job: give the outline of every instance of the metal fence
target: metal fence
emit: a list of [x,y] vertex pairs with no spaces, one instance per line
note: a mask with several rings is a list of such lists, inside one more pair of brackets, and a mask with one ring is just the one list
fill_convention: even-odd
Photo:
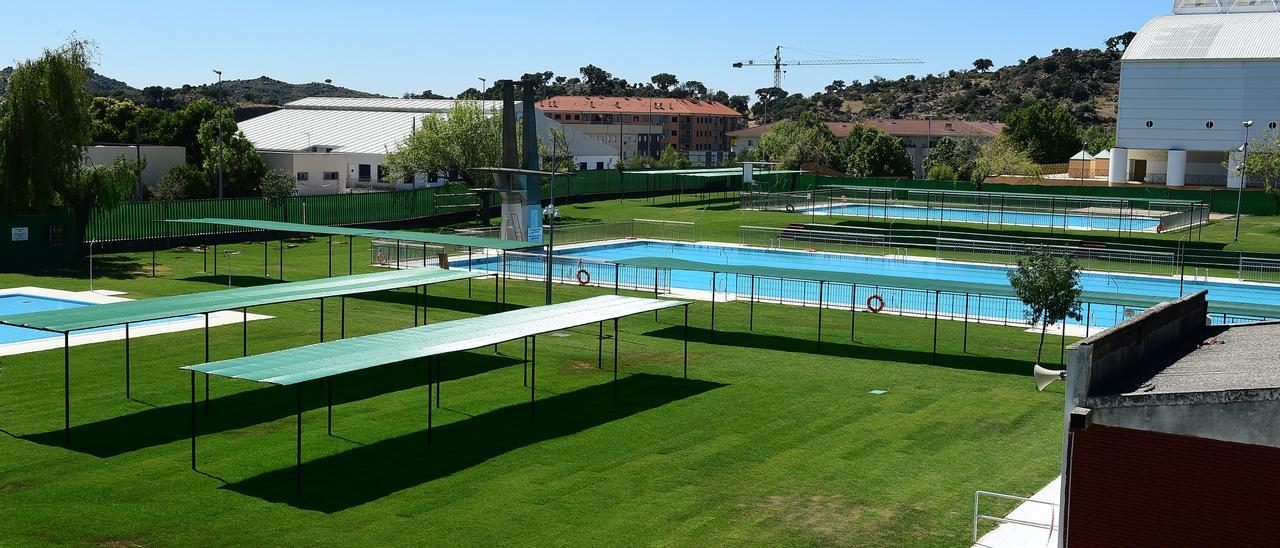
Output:
[[[693,242],[698,240],[698,232],[696,224],[692,222],[639,219],[563,224],[557,224],[554,228],[555,245],[567,245],[589,242],[638,238]],[[458,229],[454,233],[471,236],[495,238],[500,237],[500,226]],[[551,225],[543,225],[544,238],[551,234]]]
[[819,216],[841,216],[883,221],[912,220],[934,223],[953,222],[979,224],[985,227],[1030,226],[1061,230],[1107,231],[1122,235],[1138,232],[1168,232],[1193,229],[1209,219],[1209,204],[1195,201],[1159,200],[941,190],[883,187],[831,187],[795,192],[772,192],[748,191],[740,193],[740,207],[744,209],[805,213],[815,220]]
[[739,230],[739,243],[750,246],[783,249],[816,249],[873,255],[907,257],[912,249],[921,250],[926,253],[915,253],[917,257],[931,255],[935,258],[999,264],[1013,264],[1021,256],[1034,249],[1048,249],[1057,255],[1074,257],[1086,269],[1112,272],[1174,276],[1180,274],[1179,254],[1172,251],[1153,251],[1078,246],[1032,241],[998,241],[940,237],[921,238],[895,237],[891,231],[869,231],[819,230],[791,227],[782,228],[741,226]]

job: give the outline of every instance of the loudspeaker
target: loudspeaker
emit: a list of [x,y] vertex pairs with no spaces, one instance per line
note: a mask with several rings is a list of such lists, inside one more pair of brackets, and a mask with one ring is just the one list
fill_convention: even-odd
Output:
[[1033,366],[1033,376],[1035,379],[1037,390],[1042,391],[1055,380],[1065,380],[1066,376],[1066,371],[1058,370],[1053,370],[1047,369],[1037,364]]

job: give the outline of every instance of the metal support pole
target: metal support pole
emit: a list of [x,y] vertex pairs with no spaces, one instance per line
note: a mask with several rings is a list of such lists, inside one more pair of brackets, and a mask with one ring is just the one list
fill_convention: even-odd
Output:
[[438,355],[434,357],[435,369],[436,369],[435,374],[436,381],[435,388],[435,404],[437,408],[441,406],[441,397],[442,371],[440,365],[441,357]]
[[326,381],[327,397],[327,434],[332,436],[333,414],[333,391],[331,379]]
[[[473,248],[470,246],[468,246],[468,272],[472,271],[473,263],[472,259],[473,253]],[[472,279],[468,278],[468,298],[472,298]]]
[[615,281],[614,294],[617,295],[619,294],[620,278],[620,265],[617,263],[615,263]]
[[279,242],[280,247],[279,250],[279,280],[284,282],[284,254],[285,244],[282,238]]
[[935,301],[933,339],[933,348],[932,352],[933,358],[933,362],[936,363],[937,353],[937,340],[938,332],[939,308],[940,294],[938,290],[935,290]]
[[528,376],[529,354],[529,340],[528,336],[523,338],[524,345],[522,365],[523,363],[523,376],[522,387],[528,387]]
[[64,338],[64,440],[68,445],[70,441],[69,404],[69,335],[70,331],[63,332]]
[[215,242],[214,247],[214,260],[213,275],[217,276],[218,268],[218,246]]
[[598,324],[598,369],[602,369],[602,360],[603,338],[603,321],[599,321]]
[[202,246],[202,272],[208,273],[208,244]]
[[263,243],[264,259],[263,266],[264,278],[269,278],[268,267],[268,256],[269,252],[268,241],[264,239]]
[[822,335],[822,330],[823,308],[824,300],[823,295],[825,287],[825,282],[820,280],[819,283],[818,308],[818,320],[817,343],[818,349],[821,349]]
[[[659,282],[659,275],[658,270],[655,266],[654,271],[654,282],[653,286],[654,298],[657,299],[659,292],[658,286]],[[655,318],[655,322],[659,321],[658,320],[658,312],[656,309],[654,312]],[[714,289],[714,273],[713,275],[713,291]],[[714,301],[714,292],[713,294],[713,303]]]
[[1060,349],[1060,364],[1065,365],[1065,345],[1066,331],[1067,325],[1066,318],[1063,318],[1062,323],[1062,329]]
[[712,341],[715,337],[715,328],[716,292],[715,281],[717,274],[716,272],[712,272],[711,289],[711,333],[710,335]]
[[435,373],[428,363],[427,371],[428,381],[427,385],[428,405],[428,414],[427,445],[429,449],[432,443],[433,412],[434,406],[433,395],[434,391],[433,386],[436,382]]
[[1086,330],[1085,336],[1088,337],[1089,335],[1089,330],[1091,322],[1091,302],[1086,304],[1085,326]]
[[[205,312],[204,315],[205,322],[204,331],[204,363],[208,363],[210,360],[209,324],[209,313]],[[209,376],[206,372],[204,375],[205,394],[204,403],[204,412],[208,414],[209,408]]]
[[684,328],[683,333],[684,337],[683,352],[683,376],[686,380],[688,377],[687,373],[688,367],[688,316],[689,306],[687,303],[684,307]]
[[[753,331],[754,323],[754,313],[755,291],[755,274],[750,274],[750,287],[749,310],[749,331]],[[687,306],[686,311],[687,313]]]
[[302,492],[302,383],[296,386],[296,462],[295,466],[296,474],[296,489],[299,494]]
[[195,371],[190,371],[190,415],[191,437],[190,441],[191,457],[191,467],[193,471],[196,470],[196,443],[197,431],[196,422],[197,418],[196,405],[196,390]]
[[966,292],[965,296],[964,313],[963,352],[967,353],[967,336],[968,330],[969,308],[970,294]]
[[324,308],[325,300],[323,296],[319,300],[319,341],[324,343],[325,339],[325,315]]
[[426,326],[428,323],[427,317],[428,309],[427,303],[428,305],[428,285],[423,283],[422,287],[421,298],[422,320],[422,325]]
[[156,251],[152,249],[151,254],[151,277],[156,278]]
[[340,338],[345,339],[345,301],[346,297],[344,296],[340,298]]
[[412,305],[413,315],[413,325],[414,327],[418,326],[418,312],[419,302],[418,293],[419,289],[418,286],[413,286],[414,294]]
[[857,287],[856,283],[851,285],[850,308],[851,315],[850,322],[850,340],[853,341],[856,333],[856,299]]
[[529,370],[530,374],[528,378],[528,385],[530,389],[530,415],[531,421],[534,417],[534,413],[536,390],[536,363],[537,359],[536,350],[536,334],[532,338],[532,353]]
[[125,346],[124,350],[125,356],[125,383],[126,399],[131,399],[131,388],[130,339],[130,325],[127,321],[124,326],[125,328]]
[[618,370],[619,322],[619,318],[613,318],[614,339],[613,366],[613,394],[616,399],[618,390]]
[[507,254],[506,250],[502,250],[502,302],[503,306],[501,307],[504,311],[507,301],[506,297],[507,277]]
[[348,236],[348,248],[349,252],[348,271],[348,275],[351,275],[353,272],[353,236]]
[[247,357],[247,344],[248,340],[247,333],[247,307],[242,307],[242,356]]
[[333,277],[333,252],[332,254],[333,240],[332,235],[329,235],[327,239],[328,243],[327,252],[328,259],[327,263],[328,271],[328,277]]

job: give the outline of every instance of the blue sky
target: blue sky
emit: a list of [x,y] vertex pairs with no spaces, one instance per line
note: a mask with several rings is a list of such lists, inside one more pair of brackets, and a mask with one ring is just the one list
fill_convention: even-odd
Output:
[[[477,76],[495,80],[544,69],[576,77],[578,67],[592,63],[630,81],[644,81],[657,72],[667,72],[736,94],[747,94],[772,82],[770,68],[731,69],[734,59],[771,57],[775,45],[848,55],[922,58],[924,65],[796,67],[784,79],[785,89],[810,93],[837,79],[865,81],[875,75],[891,78],[969,67],[974,58],[991,58],[997,67],[1063,47],[1100,47],[1107,37],[1138,29],[1153,16],[1171,13],[1171,0],[914,0],[854,0],[842,2],[580,2],[552,1],[506,2],[278,1],[201,3],[198,8],[184,2],[62,0],[46,2],[7,2],[3,9],[9,21],[21,21],[0,34],[0,67],[39,54],[42,47],[58,45],[74,32],[98,43],[97,71],[136,86],[210,82],[213,68],[223,69],[226,78],[252,78],[264,75],[292,82],[332,80],[337,85],[395,96],[430,89],[450,96],[479,83]],[[523,33],[511,26],[525,20],[530,30]]]

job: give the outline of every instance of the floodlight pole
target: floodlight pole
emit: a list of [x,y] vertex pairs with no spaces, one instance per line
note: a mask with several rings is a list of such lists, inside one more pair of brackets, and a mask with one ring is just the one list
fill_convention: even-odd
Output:
[[1253,123],[1251,120],[1241,122],[1244,128],[1245,136],[1244,142],[1242,147],[1243,151],[1243,158],[1240,171],[1241,179],[1237,194],[1237,204],[1234,235],[1233,242],[1239,242],[1240,221],[1243,191],[1247,182],[1247,165],[1249,141],[1248,140],[1249,130]]
[[[223,151],[223,137],[221,120],[217,119],[219,113],[215,115],[215,121],[218,130],[219,156],[218,189],[218,198],[221,199],[224,197],[224,167],[223,160],[224,156]],[[221,92],[222,71],[215,69],[212,71],[218,76],[217,87],[218,91]]]

